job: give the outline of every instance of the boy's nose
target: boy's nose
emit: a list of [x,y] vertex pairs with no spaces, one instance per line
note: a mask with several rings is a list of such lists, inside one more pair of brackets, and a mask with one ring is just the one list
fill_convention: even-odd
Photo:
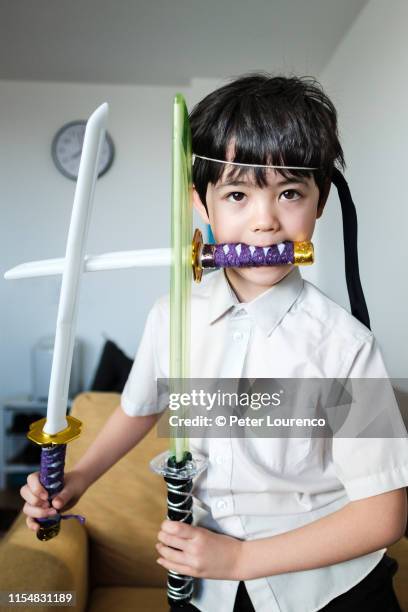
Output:
[[279,221],[273,206],[272,206],[270,202],[263,202],[265,203],[260,203],[254,208],[254,212],[252,226],[252,230],[256,232],[277,231],[279,228]]
[[253,226],[253,231],[258,232],[278,231],[279,226],[277,222],[271,222],[273,221],[267,222],[262,221],[257,223]]

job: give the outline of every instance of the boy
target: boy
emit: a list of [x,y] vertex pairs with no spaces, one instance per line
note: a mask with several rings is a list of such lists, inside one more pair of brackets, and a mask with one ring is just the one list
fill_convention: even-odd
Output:
[[[408,483],[408,443],[406,439],[339,438],[330,446],[327,439],[295,438],[191,438],[192,453],[199,452],[209,457],[209,468],[194,481],[194,526],[164,521],[158,536],[159,563],[165,568],[199,578],[196,593],[185,610],[287,612],[400,610],[391,584],[396,569],[385,548],[403,535],[407,516],[405,487]],[[344,156],[338,139],[336,110],[314,79],[271,77],[259,74],[240,78],[209,94],[192,112],[194,206],[213,231],[216,242],[244,243],[262,247],[288,240],[311,240],[316,220],[322,216],[336,163],[344,168]],[[288,265],[256,268],[231,268],[210,273],[193,291],[191,311],[194,334],[191,361],[191,378],[388,378],[376,340],[368,328],[301,277],[298,267]],[[156,378],[168,378],[169,303],[167,295],[153,305],[120,405],[75,469],[66,475],[65,489],[53,500],[54,509],[67,509],[81,496],[85,489],[142,438],[157,420]],[[33,518],[48,515],[37,475],[31,475],[22,490],[29,528],[38,528]]]

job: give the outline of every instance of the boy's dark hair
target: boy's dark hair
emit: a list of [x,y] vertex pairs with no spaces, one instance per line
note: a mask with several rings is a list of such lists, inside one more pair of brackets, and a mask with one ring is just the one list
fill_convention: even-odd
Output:
[[[342,148],[339,141],[336,109],[315,78],[306,76],[300,77],[271,76],[265,73],[255,73],[242,76],[212,92],[194,107],[190,115],[193,150],[195,154],[226,161],[228,146],[233,145],[234,157],[231,161],[253,164],[284,165],[319,168],[316,171],[277,169],[286,178],[293,176],[313,176],[320,193],[319,201],[330,186],[332,173],[335,163],[344,170],[345,162]],[[193,182],[202,202],[206,207],[206,195],[208,183],[216,184],[225,170],[226,165],[196,158],[193,168]],[[250,172],[259,188],[266,186],[266,171],[262,168],[253,169],[229,165],[227,178],[238,178]]]

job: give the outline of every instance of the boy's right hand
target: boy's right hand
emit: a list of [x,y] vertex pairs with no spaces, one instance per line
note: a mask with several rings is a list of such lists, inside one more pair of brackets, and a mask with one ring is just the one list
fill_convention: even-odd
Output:
[[27,526],[34,531],[39,530],[39,524],[33,519],[38,518],[51,518],[59,512],[65,511],[75,505],[87,488],[83,475],[78,472],[72,471],[64,474],[64,488],[53,498],[51,508],[48,502],[48,495],[46,490],[41,484],[39,478],[39,472],[31,473],[27,479],[27,484],[21,487],[20,492],[21,496],[26,502],[23,508],[23,512],[27,515],[26,522]]

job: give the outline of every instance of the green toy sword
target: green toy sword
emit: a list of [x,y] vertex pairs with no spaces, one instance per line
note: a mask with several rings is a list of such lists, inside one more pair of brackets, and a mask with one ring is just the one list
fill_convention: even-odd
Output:
[[[192,158],[191,135],[186,105],[182,96],[178,94],[174,98],[173,117],[172,163],[172,198],[171,237],[172,249],[170,295],[170,368],[169,393],[183,392],[183,380],[187,386],[190,373],[190,345],[191,325],[190,308],[193,250],[191,241],[192,231]],[[207,467],[207,461],[203,458],[193,458],[189,450],[189,442],[184,426],[171,426],[170,431],[170,450],[156,457],[151,463],[152,470],[164,476],[167,486],[168,519],[181,521],[191,524],[193,520],[192,508],[193,500],[192,493],[193,479]],[[169,570],[168,575],[168,601],[170,606],[182,607],[188,604],[193,594],[194,578]]]

